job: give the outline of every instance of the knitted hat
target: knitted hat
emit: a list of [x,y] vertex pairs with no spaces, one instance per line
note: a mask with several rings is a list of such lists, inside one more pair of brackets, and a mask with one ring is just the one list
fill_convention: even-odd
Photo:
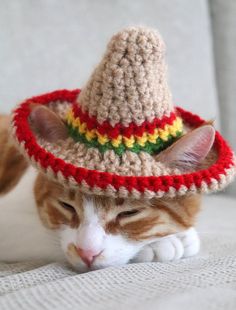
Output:
[[181,119],[176,116],[166,78],[166,67],[164,59],[164,44],[159,34],[151,30],[140,28],[132,28],[121,32],[114,36],[108,46],[107,51],[102,61],[95,70],[90,79],[79,95],[67,119],[72,135],[74,139],[96,149],[103,153],[109,150],[120,156],[128,151],[138,154],[142,151],[152,154],[162,150],[182,132],[182,126]]
[[[172,197],[189,193],[209,192],[222,189],[233,179],[236,170],[233,153],[220,134],[216,132],[214,147],[208,159],[208,165],[198,167],[187,173],[175,166],[164,164],[159,155],[180,137],[195,128],[205,123],[201,118],[179,108],[173,107],[172,98],[167,83],[165,57],[165,47],[161,37],[155,30],[139,27],[125,29],[112,37],[102,61],[95,69],[86,85],[80,90],[70,91],[66,90],[58,91],[29,99],[22,103],[14,112],[12,124],[13,134],[20,148],[31,163],[50,178],[59,182],[66,186],[74,187],[84,192],[114,197],[133,198]],[[38,105],[44,105],[56,113],[65,124],[69,134],[69,138],[58,141],[49,141],[39,136],[33,129],[29,117],[34,103]]]

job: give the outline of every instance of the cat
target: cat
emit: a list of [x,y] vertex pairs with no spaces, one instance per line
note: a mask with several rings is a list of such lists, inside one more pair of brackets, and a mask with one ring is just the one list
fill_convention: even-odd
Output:
[[[201,196],[197,194],[182,196],[175,198],[166,198],[146,200],[136,200],[87,195],[73,189],[64,187],[60,184],[52,181],[29,165],[15,147],[8,132],[10,121],[9,116],[0,116],[0,261],[10,262],[34,259],[41,259],[45,261],[62,261],[66,258],[69,263],[79,272],[93,270],[113,266],[118,266],[133,262],[149,262],[153,261],[166,262],[192,256],[198,253],[200,248],[200,239],[194,227],[197,215],[201,207]],[[215,131],[212,125],[206,124],[186,134],[157,156],[158,160],[171,167],[178,167],[181,171],[186,172],[203,167],[210,153],[214,141]],[[65,125],[52,111],[45,107],[40,106],[33,108],[30,117],[30,123],[36,134],[51,142],[67,138],[67,133]]]

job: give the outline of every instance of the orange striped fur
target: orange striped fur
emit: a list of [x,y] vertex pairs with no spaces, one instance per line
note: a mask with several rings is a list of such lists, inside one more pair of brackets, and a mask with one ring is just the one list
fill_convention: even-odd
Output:
[[[71,264],[78,270],[86,270],[92,266],[88,263],[89,255],[85,250],[81,250],[81,245],[89,249],[93,246],[94,254],[98,243],[103,249],[98,254],[93,256],[93,268],[95,269],[113,265],[126,263],[136,255],[143,247],[163,237],[185,231],[194,226],[196,217],[200,207],[201,199],[200,195],[192,195],[170,199],[162,199],[142,200],[116,199],[99,196],[89,196],[50,180],[41,173],[36,173],[32,179],[33,191],[32,201],[22,203],[29,204],[29,213],[31,207],[36,209],[41,220],[42,228],[46,227],[52,233],[58,234],[62,250]],[[14,146],[8,132],[10,120],[8,116],[0,116],[0,197],[10,193],[20,182],[26,174],[28,164],[24,158]],[[54,247],[50,245],[51,252],[50,257],[54,257]],[[101,243],[98,238],[100,232],[105,241]],[[41,249],[46,239],[41,239]],[[24,219],[22,216],[22,223],[20,228],[24,227]],[[20,207],[16,199],[16,210]],[[26,227],[26,234],[31,233]],[[12,220],[10,212],[8,221]],[[91,222],[89,225],[90,217],[91,212]],[[36,221],[38,220],[36,211]],[[87,258],[83,257],[86,253]],[[13,260],[15,256],[13,251]]]
[[[194,225],[197,214],[200,208],[200,195],[193,195],[172,199],[154,199],[150,201],[125,200],[108,198],[99,196],[93,196],[92,200],[104,228],[107,233],[116,234],[122,234],[131,239],[138,240],[143,240],[149,238],[164,236],[185,230]],[[44,224],[49,228],[53,229],[57,228],[62,224],[68,225],[73,228],[78,227],[81,220],[83,220],[83,203],[82,194],[78,191],[70,189],[64,188],[60,184],[50,181],[43,175],[39,173],[35,185],[35,195],[38,208],[39,214]],[[135,216],[128,216],[123,218],[119,218],[119,213],[135,209],[141,212]],[[72,210],[67,210],[60,205],[59,201],[65,202],[74,207]]]
[[[92,197],[95,206],[103,223],[102,224],[107,232],[113,234],[123,234],[132,239],[137,240],[141,240],[158,236],[165,236],[188,228],[194,225],[195,219],[200,207],[200,197],[196,195],[170,199],[154,199],[150,201],[141,201],[117,199],[102,197]],[[78,227],[81,219],[83,219],[82,197],[81,193],[72,189],[63,188],[60,184],[50,181],[44,175],[39,174],[35,183],[35,198],[40,218],[45,226],[52,229],[58,228],[61,224],[65,224],[71,227]],[[0,195],[5,194],[13,189],[27,169],[27,163],[23,157],[16,149],[12,143],[8,131],[10,120],[8,116],[0,116],[0,148],[2,151],[0,154]],[[141,212],[135,216],[120,218],[118,215],[122,212],[135,209]],[[74,211],[67,210],[60,205],[59,200],[67,203],[74,207]]]
[[22,155],[17,151],[13,144],[9,135],[8,129],[10,124],[10,117],[8,116],[0,115],[0,173],[0,195],[6,194],[14,188],[19,181],[26,170],[28,165],[26,161]]

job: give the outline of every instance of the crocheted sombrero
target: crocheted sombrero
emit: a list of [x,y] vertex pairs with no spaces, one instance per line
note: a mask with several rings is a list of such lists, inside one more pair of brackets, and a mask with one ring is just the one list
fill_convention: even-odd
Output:
[[[33,165],[53,180],[87,193],[114,197],[133,198],[173,197],[190,193],[206,193],[223,189],[228,184],[232,181],[236,171],[235,166],[234,154],[220,134],[216,132],[210,164],[206,167],[199,167],[190,172],[184,172],[176,168],[168,167],[158,160],[158,155],[185,133],[206,123],[200,117],[184,110],[173,106],[172,99],[167,83],[165,61],[164,57],[165,47],[160,35],[154,30],[139,27],[125,29],[112,37],[102,61],[95,69],[90,79],[82,90],[61,90],[31,98],[25,101],[13,112],[12,121],[12,133],[20,149]],[[45,106],[55,113],[64,123],[70,136],[66,139],[54,142],[43,139],[33,130],[30,118],[33,104]]]

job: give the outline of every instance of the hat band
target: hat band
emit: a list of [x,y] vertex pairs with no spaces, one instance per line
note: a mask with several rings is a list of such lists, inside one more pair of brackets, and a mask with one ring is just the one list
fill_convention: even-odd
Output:
[[118,138],[119,135],[129,138],[133,135],[140,137],[146,132],[152,134],[156,128],[163,129],[168,125],[172,125],[176,118],[176,114],[174,110],[168,115],[163,115],[161,119],[156,117],[151,121],[145,121],[139,125],[134,122],[129,123],[129,125],[125,126],[120,123],[113,125],[110,124],[108,120],[101,123],[98,122],[95,116],[90,116],[87,110],[83,112],[78,102],[75,102],[72,107],[73,117],[75,118],[79,118],[81,123],[86,123],[86,126],[89,130],[96,129],[100,135],[107,135],[111,139]]
[[87,123],[82,121],[80,116],[75,117],[73,108],[69,110],[67,117],[67,124],[70,135],[76,142],[84,143],[89,147],[93,147],[99,149],[100,152],[103,153],[108,150],[113,150],[116,154],[121,155],[128,150],[133,152],[138,153],[142,151],[152,154],[158,153],[166,148],[175,141],[178,137],[182,135],[182,129],[183,127],[181,118],[176,116],[173,120],[172,124],[167,124],[162,128],[156,128],[150,132],[144,132],[141,136],[133,134],[129,137],[120,134],[115,138],[111,138],[106,134],[101,134],[97,128],[89,129]]

